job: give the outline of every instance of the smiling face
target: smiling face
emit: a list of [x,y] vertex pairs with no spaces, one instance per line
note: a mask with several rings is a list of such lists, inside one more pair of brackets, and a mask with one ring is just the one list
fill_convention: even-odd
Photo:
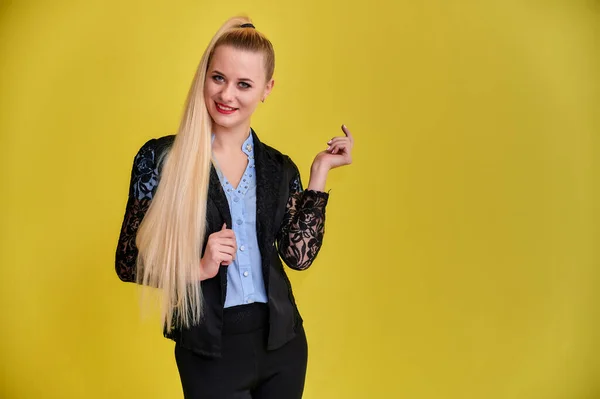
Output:
[[208,68],[204,85],[204,97],[208,111],[213,121],[213,133],[231,131],[237,128],[249,129],[251,116],[259,102],[269,94],[274,84],[273,78],[266,82],[266,75],[264,55],[258,52],[240,50],[228,45],[221,45],[215,49]]

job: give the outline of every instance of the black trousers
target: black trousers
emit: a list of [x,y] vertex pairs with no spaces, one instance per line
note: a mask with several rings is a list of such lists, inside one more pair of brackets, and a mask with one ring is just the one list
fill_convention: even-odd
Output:
[[176,344],[175,349],[175,357],[180,376],[185,399],[290,399],[301,398],[303,393],[307,363],[307,340],[302,326],[295,338],[279,349],[272,351],[266,351],[268,324],[268,308],[266,304],[257,303],[224,309],[224,318],[222,352],[222,358],[211,358],[200,356]]

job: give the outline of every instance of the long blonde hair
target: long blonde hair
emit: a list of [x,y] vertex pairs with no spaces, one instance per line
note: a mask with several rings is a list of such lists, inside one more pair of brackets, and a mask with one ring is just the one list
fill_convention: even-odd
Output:
[[271,80],[274,69],[274,52],[271,42],[261,33],[250,27],[241,28],[242,24],[252,23],[248,17],[233,17],[225,22],[212,39],[202,56],[189,91],[182,119],[174,143],[165,158],[158,187],[151,204],[138,230],[136,244],[139,251],[137,262],[137,283],[145,286],[156,287],[162,290],[161,317],[164,325],[168,331],[176,324],[187,327],[200,323],[203,307],[203,300],[200,283],[200,270],[201,248],[205,238],[207,200],[211,166],[211,140],[212,120],[207,110],[204,98],[204,85],[208,67],[215,49],[221,45],[229,45],[242,50],[264,53],[267,80]]

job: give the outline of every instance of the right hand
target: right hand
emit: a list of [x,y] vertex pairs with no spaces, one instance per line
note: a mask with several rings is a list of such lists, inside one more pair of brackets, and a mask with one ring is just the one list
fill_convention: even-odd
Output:
[[225,228],[227,227],[224,223],[221,230],[210,235],[208,239],[205,251],[200,263],[200,269],[201,280],[212,278],[216,276],[221,265],[228,266],[234,261],[237,248],[234,230]]

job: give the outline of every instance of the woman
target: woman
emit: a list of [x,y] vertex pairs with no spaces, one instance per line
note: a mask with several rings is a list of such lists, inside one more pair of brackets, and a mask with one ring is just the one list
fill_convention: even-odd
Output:
[[281,259],[292,269],[305,270],[315,260],[323,239],[325,215],[328,193],[323,192],[328,171],[333,168],[351,163],[352,136],[344,126],[344,136],[331,139],[326,150],[317,154],[312,164],[309,186],[304,191],[298,170],[290,158],[261,142],[249,122],[259,101],[264,102],[273,88],[274,54],[270,41],[256,30],[249,19],[241,17],[228,20],[211,41],[202,58],[187,99],[184,115],[177,134],[150,140],[143,145],[134,159],[129,196],[116,254],[116,272],[122,280],[160,288],[163,296],[164,336],[176,341],[175,354],[185,398],[301,398],[303,390],[307,361],[307,345],[302,323]]

